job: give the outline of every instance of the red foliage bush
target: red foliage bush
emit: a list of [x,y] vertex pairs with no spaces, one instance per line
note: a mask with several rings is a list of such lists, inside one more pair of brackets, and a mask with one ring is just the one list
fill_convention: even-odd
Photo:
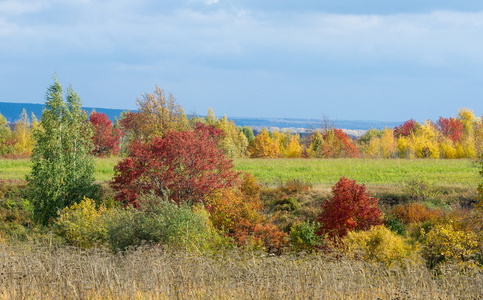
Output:
[[318,221],[321,225],[316,234],[323,235],[327,234],[330,237],[344,237],[349,231],[358,230],[366,230],[375,225],[384,224],[380,210],[376,206],[378,200],[372,197],[366,190],[365,185],[358,185],[355,180],[350,180],[342,177],[332,190],[332,198],[324,202],[322,206],[322,213],[318,216]]
[[416,129],[419,124],[413,119],[410,119],[403,124],[395,127],[394,130],[394,135],[395,137],[408,136],[412,134]]
[[440,117],[437,123],[438,124],[443,135],[449,138],[454,142],[459,142],[461,139],[463,135],[464,131],[464,127],[460,120],[453,118],[446,118]]
[[394,216],[405,224],[418,223],[436,219],[443,216],[443,211],[439,209],[430,209],[423,205],[418,203],[413,203],[409,204],[397,205],[391,209],[390,214]]
[[328,158],[333,158],[350,157],[352,158],[359,157],[359,151],[357,147],[351,142],[351,138],[341,129],[333,129],[326,132],[323,137],[325,143],[322,145],[323,157]]
[[200,123],[195,126],[195,131],[168,131],[163,138],[156,137],[145,143],[138,141],[131,144],[129,157],[121,161],[115,168],[115,174],[111,186],[117,192],[116,199],[126,204],[137,206],[137,199],[140,193],[152,192],[164,199],[168,199],[177,203],[186,202],[193,203],[202,202],[205,196],[214,190],[235,186],[239,174],[233,170],[233,164],[231,160],[227,160],[221,150],[217,148],[217,137],[222,134],[222,131]]
[[90,121],[92,125],[94,133],[93,134],[92,139],[94,146],[92,153],[97,156],[101,156],[117,155],[119,152],[119,146],[121,134],[120,130],[112,128],[112,123],[109,119],[106,114],[102,113],[93,112],[90,116]]

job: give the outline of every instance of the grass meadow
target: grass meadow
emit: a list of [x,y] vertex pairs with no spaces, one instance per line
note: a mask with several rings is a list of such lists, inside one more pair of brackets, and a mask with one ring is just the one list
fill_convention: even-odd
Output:
[[456,266],[449,266],[440,270],[439,274],[430,271],[422,265],[408,263],[397,268],[389,269],[378,264],[352,260],[338,259],[325,255],[290,255],[272,256],[259,252],[229,251],[217,256],[206,256],[192,255],[182,251],[172,252],[153,247],[140,248],[117,254],[101,249],[84,250],[79,248],[29,244],[21,247],[0,245],[0,263],[2,275],[0,279],[0,298],[9,299],[194,299],[479,299],[483,293],[483,274],[463,273]]
[[[251,173],[263,184],[272,186],[293,179],[298,179],[311,184],[315,187],[325,187],[334,185],[342,176],[355,180],[359,183],[363,183],[369,186],[385,185],[394,186],[403,186],[409,179],[418,178],[430,182],[434,185],[443,187],[470,188],[474,189],[479,181],[479,166],[474,160],[468,159],[375,159],[235,159],[234,163],[237,170]],[[30,170],[30,163],[28,159],[0,159],[0,179],[24,179]],[[110,181],[114,173],[113,169],[119,158],[101,158],[95,160],[95,177],[97,181]]]
[[[408,259],[391,267],[375,262],[346,258],[336,252],[313,253],[286,251],[279,255],[241,249],[224,251],[204,255],[191,253],[182,249],[175,251],[156,246],[145,246],[115,253],[105,246],[83,249],[60,242],[51,228],[37,228],[29,222],[19,227],[33,231],[26,233],[10,228],[6,231],[16,232],[13,242],[0,232],[0,299],[371,299],[483,299],[483,270],[463,269],[457,264],[445,264],[436,271],[428,269],[424,263]],[[279,211],[278,219],[286,218],[286,223],[298,214],[315,217],[321,202],[332,186],[343,176],[367,185],[369,190],[378,193],[401,193],[408,181],[416,179],[428,182],[446,192],[437,197],[473,199],[481,179],[479,173],[481,166],[472,160],[372,159],[235,159],[236,170],[252,173],[269,190],[292,179],[312,184],[315,189],[296,198],[285,199],[297,204],[297,211]],[[0,159],[0,179],[25,179],[31,168],[29,159]],[[112,178],[118,158],[95,159],[95,179],[106,186]],[[5,219],[13,220],[4,226],[12,226],[24,219],[22,215],[7,214]],[[278,198],[267,202],[271,208],[278,206]],[[26,238],[14,240],[17,234]]]

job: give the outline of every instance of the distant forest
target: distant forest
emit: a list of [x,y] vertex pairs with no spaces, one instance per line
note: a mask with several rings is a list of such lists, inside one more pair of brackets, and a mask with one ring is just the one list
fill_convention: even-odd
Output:
[[[315,129],[320,127],[322,123],[321,119],[280,118],[255,118],[229,117],[228,115],[228,119],[233,120],[236,125],[242,127],[249,126],[253,128],[254,132],[258,132],[266,127],[270,130],[277,129],[289,128],[301,133],[308,129]],[[361,135],[366,131],[372,128],[375,128],[380,130],[386,127],[391,128],[401,124],[402,122],[363,121],[362,121],[330,120],[336,128],[344,129],[351,135],[356,136]],[[6,118],[8,122],[13,123],[18,119],[24,108],[30,117],[33,112],[37,118],[40,119],[44,105],[43,104],[21,103],[0,102],[0,113]],[[100,113],[106,114],[113,123],[116,116],[119,119],[122,112],[127,110],[117,109],[112,109],[84,107],[83,109],[90,113],[94,110]]]

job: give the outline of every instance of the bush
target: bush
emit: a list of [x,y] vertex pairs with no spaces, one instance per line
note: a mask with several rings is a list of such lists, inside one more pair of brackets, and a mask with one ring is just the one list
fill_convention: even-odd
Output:
[[480,264],[476,261],[481,254],[479,252],[476,234],[468,230],[457,230],[450,222],[449,224],[440,224],[436,225],[428,232],[422,230],[422,237],[424,242],[423,257],[426,259],[428,267],[434,268],[441,264],[448,263],[456,263],[464,267],[473,267]]
[[401,237],[391,231],[383,225],[373,227],[367,231],[350,232],[342,239],[343,253],[350,258],[355,258],[373,262],[384,263],[387,267],[391,267],[397,264],[401,265],[403,261],[409,259],[415,261],[420,260],[417,254],[418,250],[418,245],[411,246]]
[[286,243],[286,234],[284,233],[268,219],[262,214],[263,205],[260,199],[260,188],[253,174],[245,173],[241,184],[238,189],[227,189],[217,190],[205,199],[206,204],[210,214],[210,218],[216,228],[225,234],[225,236],[233,238],[238,246],[253,248],[263,248],[272,250],[282,248]]
[[76,203],[69,207],[65,208],[60,212],[59,216],[55,221],[55,229],[56,233],[67,240],[72,245],[86,248],[90,248],[97,244],[104,244],[107,240],[107,230],[105,224],[105,217],[108,212],[105,206],[101,206],[97,209],[94,201],[85,197],[80,203]]
[[139,197],[140,211],[133,208],[128,208],[124,210],[115,210],[111,216],[110,221],[107,226],[109,243],[114,250],[125,250],[131,246],[140,246],[146,243],[160,244],[171,248],[180,249],[184,249],[189,252],[204,253],[215,251],[223,247],[229,246],[229,240],[224,238],[214,229],[204,208],[198,206],[191,208],[185,205],[179,206],[175,204],[161,200],[154,195]]
[[327,235],[330,237],[344,237],[349,231],[356,230],[366,230],[375,225],[379,225],[383,223],[381,212],[376,206],[377,200],[367,193],[364,185],[358,185],[355,180],[350,180],[342,177],[332,190],[332,198],[326,201],[322,206],[322,212],[317,219],[321,225],[317,233],[319,235]]
[[418,203],[413,203],[409,204],[395,205],[391,210],[389,214],[400,220],[407,225],[413,223],[420,223],[433,220],[443,216],[443,211],[439,209],[430,209],[423,205]]
[[304,251],[308,252],[312,252],[321,246],[322,242],[320,238],[316,233],[317,230],[320,225],[316,222],[310,222],[307,221],[303,222],[297,222],[293,224],[290,230],[290,242],[292,251],[297,252]]
[[414,201],[420,202],[428,200],[436,196],[437,194],[436,190],[433,187],[432,183],[428,181],[421,178],[413,178],[415,179],[408,180],[405,184],[404,191],[408,194],[410,199]]

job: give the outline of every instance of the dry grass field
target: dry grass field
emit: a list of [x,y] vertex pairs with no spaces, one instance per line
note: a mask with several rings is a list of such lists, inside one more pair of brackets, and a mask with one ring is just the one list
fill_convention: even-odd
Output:
[[88,250],[66,247],[60,248],[31,244],[20,247],[0,245],[0,263],[2,275],[0,279],[0,298],[39,299],[480,299],[483,295],[483,274],[467,274],[452,266],[447,266],[438,273],[431,273],[425,266],[409,264],[391,270],[379,265],[356,261],[338,260],[324,255],[293,255],[271,256],[264,253],[251,253],[234,251],[215,257],[190,255],[183,251],[166,252],[158,248],[143,248],[116,255],[101,249]]

